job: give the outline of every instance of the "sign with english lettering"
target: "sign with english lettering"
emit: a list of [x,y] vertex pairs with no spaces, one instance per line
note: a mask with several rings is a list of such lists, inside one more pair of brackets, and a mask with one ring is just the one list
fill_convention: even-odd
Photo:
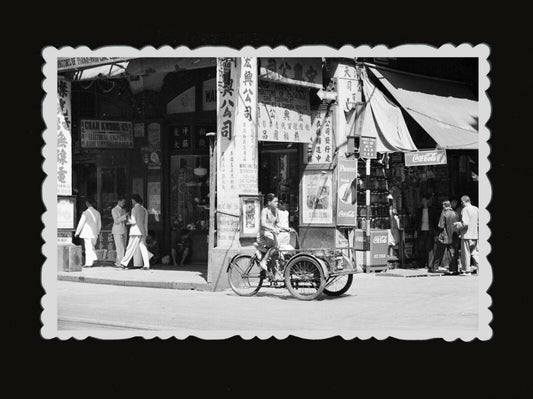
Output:
[[447,163],[446,150],[431,150],[429,151],[421,151],[409,153],[405,153],[405,166],[418,166],[439,165]]
[[356,191],[354,181],[357,175],[357,160],[340,158],[337,167],[337,226],[356,226]]
[[81,142],[81,147],[86,148],[134,148],[133,137],[133,129],[132,122],[126,121],[96,120],[80,120]]

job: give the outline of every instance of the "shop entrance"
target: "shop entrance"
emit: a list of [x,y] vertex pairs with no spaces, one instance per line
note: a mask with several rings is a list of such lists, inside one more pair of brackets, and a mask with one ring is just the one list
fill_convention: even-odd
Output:
[[209,155],[171,155],[170,170],[170,209],[172,217],[171,235],[172,245],[176,246],[181,239],[181,232],[185,229],[190,230],[190,262],[206,264],[208,256],[209,203]]
[[[86,209],[85,200],[87,197],[91,197],[97,202],[97,209],[101,215],[102,228],[96,245],[96,249],[102,251],[97,253],[100,261],[114,261],[114,243],[111,231],[113,224],[113,220],[111,212],[112,208],[116,206],[119,195],[125,195],[128,191],[127,185],[128,169],[125,160],[119,155],[106,152],[99,154],[93,154],[92,159],[81,163],[75,163],[73,167],[73,185],[78,188],[76,209],[77,209],[76,221],[80,219],[82,212]],[[116,162],[120,158],[120,162]]]
[[279,199],[287,204],[290,226],[297,229],[299,224],[299,195],[300,169],[301,145],[297,144],[259,142],[259,191],[264,195],[270,193],[274,193]]

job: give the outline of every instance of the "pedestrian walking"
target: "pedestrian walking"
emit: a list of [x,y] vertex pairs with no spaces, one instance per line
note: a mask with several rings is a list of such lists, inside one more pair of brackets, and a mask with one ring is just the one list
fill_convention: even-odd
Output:
[[150,267],[149,258],[149,253],[146,244],[146,238],[148,230],[148,212],[142,205],[142,198],[137,194],[133,194],[131,198],[133,206],[131,210],[131,215],[127,222],[130,226],[129,239],[125,254],[120,263],[123,268],[127,268],[127,266],[134,255],[135,251],[139,248],[143,259],[143,269],[147,271]]
[[128,218],[128,214],[124,208],[126,203],[124,196],[120,196],[115,207],[111,211],[113,219],[112,233],[113,235],[116,251],[116,256],[115,265],[120,267],[120,262],[124,256],[127,239],[127,232],[125,223]]
[[95,247],[96,242],[101,229],[101,215],[95,208],[96,205],[93,199],[87,198],[85,202],[87,209],[82,214],[75,233],[75,237],[79,237],[84,240],[85,258],[85,263],[84,267],[92,267],[97,258]]
[[452,207],[450,201],[446,200],[442,204],[443,209],[437,226],[440,231],[437,237],[435,254],[433,260],[430,270],[434,272],[443,270],[453,273],[457,272],[458,256],[459,238],[455,224],[460,219]]
[[471,204],[470,198],[466,195],[461,197],[461,201],[463,208],[461,214],[461,221],[455,223],[456,228],[460,229],[462,234],[461,241],[461,253],[462,273],[476,273],[479,266],[479,253],[478,249],[479,227],[479,211],[477,207]]
[[434,244],[434,238],[436,214],[434,208],[429,206],[429,199],[427,195],[422,195],[421,204],[417,211],[415,224],[417,237],[417,251],[419,267],[422,268],[429,267],[430,263],[429,256]]

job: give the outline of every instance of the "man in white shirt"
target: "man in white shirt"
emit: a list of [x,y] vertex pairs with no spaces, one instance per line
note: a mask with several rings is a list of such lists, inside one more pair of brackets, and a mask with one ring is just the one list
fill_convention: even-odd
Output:
[[143,269],[148,270],[150,266],[149,261],[149,255],[145,240],[148,232],[148,212],[142,205],[142,198],[137,194],[132,194],[132,205],[131,216],[127,223],[131,224],[129,235],[129,241],[126,249],[126,253],[120,263],[123,268],[126,268],[128,264],[134,255],[135,251],[139,248],[143,259]]
[[118,200],[117,204],[111,211],[113,219],[112,233],[114,238],[115,245],[116,251],[116,256],[115,265],[120,267],[120,262],[124,256],[125,252],[126,242],[126,232],[127,234],[125,222],[129,216],[124,208],[126,201],[122,195]]
[[461,202],[463,206],[461,213],[461,221],[454,223],[456,227],[461,230],[462,234],[461,241],[461,253],[462,269],[463,273],[476,273],[479,265],[479,261],[478,240],[479,236],[478,232],[479,226],[479,211],[477,207],[471,204],[469,196],[464,195],[461,199]]
[[88,198],[86,202],[87,209],[82,214],[75,233],[75,237],[79,236],[79,237],[84,239],[85,257],[85,263],[84,267],[92,267],[97,257],[95,250],[95,245],[101,229],[101,215],[95,208],[95,204],[92,199]]

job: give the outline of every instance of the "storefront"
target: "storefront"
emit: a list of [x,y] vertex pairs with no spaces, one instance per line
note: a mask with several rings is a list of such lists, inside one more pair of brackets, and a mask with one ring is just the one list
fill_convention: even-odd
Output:
[[[259,210],[263,196],[271,191],[287,204],[291,226],[298,231],[302,248],[355,246],[358,263],[368,270],[387,267],[390,253],[392,209],[399,213],[400,224],[406,244],[402,249],[408,255],[409,240],[413,234],[412,220],[422,194],[430,194],[435,204],[446,198],[469,194],[475,202],[477,194],[474,169],[477,162],[477,126],[463,126],[454,119],[463,117],[455,103],[451,117],[436,118],[430,113],[425,118],[433,121],[433,126],[409,116],[401,104],[375,77],[366,65],[358,67],[351,60],[231,58],[218,60],[219,91],[218,96],[217,165],[216,183],[217,188],[216,209],[211,216],[216,222],[216,233],[210,253],[208,281],[218,288],[225,287],[225,268],[232,256],[239,252],[253,251],[252,243],[259,228]],[[443,151],[447,158],[443,165],[406,166],[406,154],[420,154],[426,148]],[[449,106],[449,100],[428,108],[440,112]],[[459,123],[459,128],[450,135],[445,121],[451,119],[450,125]],[[363,144],[365,140],[372,143],[374,155],[368,155]],[[475,121],[477,113],[470,101],[466,109]]]
[[[259,230],[259,214],[263,198],[268,193],[274,193],[288,208],[290,226],[298,232],[301,248],[348,246],[349,233],[356,224],[356,201],[354,183],[357,172],[357,164],[353,150],[354,142],[347,137],[355,106],[360,100],[360,84],[353,65],[347,66],[317,58],[300,59],[296,58],[238,58],[218,60],[219,95],[218,100],[217,160],[216,237],[210,255],[208,280],[218,289],[226,285],[225,269],[229,261],[237,252],[253,252],[253,243]],[[341,103],[349,110],[346,117],[344,108],[321,97],[326,86],[334,92],[333,81],[343,83]],[[292,236],[291,245],[297,246],[296,237]],[[339,189],[343,194],[339,200]]]
[[116,255],[111,228],[113,223],[111,211],[122,194],[128,199],[135,193],[140,195],[149,214],[148,226],[159,244],[160,258],[168,256],[182,229],[186,228],[191,231],[191,263],[207,265],[207,255],[209,223],[209,205],[210,133],[216,131],[216,60],[204,58],[138,59],[96,59],[67,62],[58,60],[59,79],[69,87],[69,98],[62,98],[62,103],[70,106],[70,155],[71,193],[76,200],[76,222],[85,208],[85,197],[94,197],[102,217],[102,230],[96,246],[100,264],[113,263]]

